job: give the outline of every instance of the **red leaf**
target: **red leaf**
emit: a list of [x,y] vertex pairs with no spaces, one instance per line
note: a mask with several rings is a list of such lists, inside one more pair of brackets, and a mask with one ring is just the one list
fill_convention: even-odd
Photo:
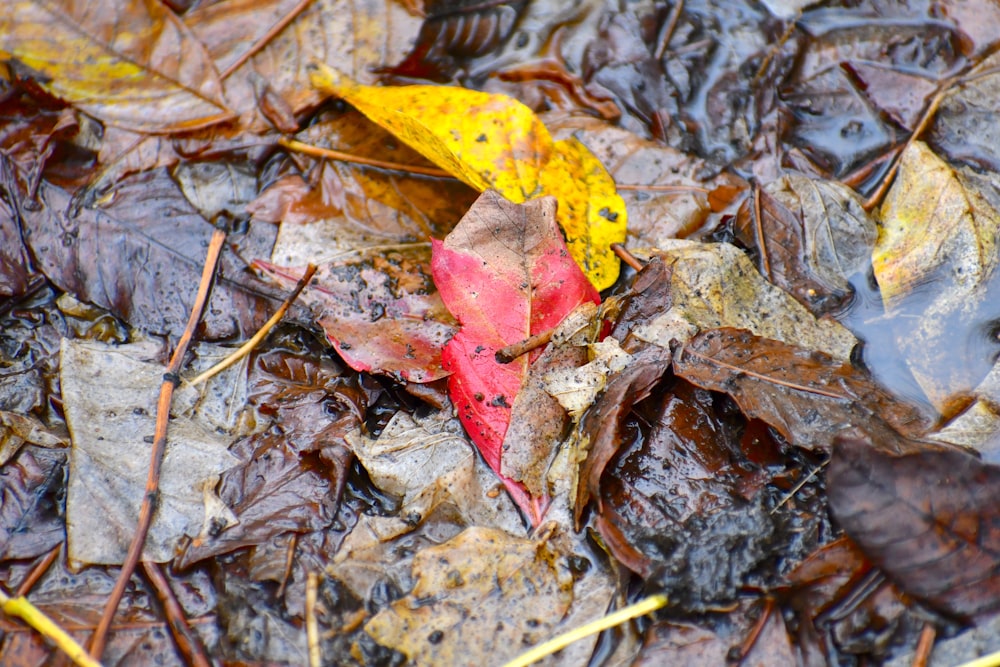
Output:
[[[528,370],[528,359],[523,356],[508,364],[498,364],[494,354],[501,348],[557,326],[575,307],[587,301],[599,302],[599,296],[570,256],[555,221],[556,203],[552,198],[535,199],[517,206],[493,191],[485,191],[444,241],[433,241],[432,275],[447,308],[462,323],[461,331],[446,345],[442,357],[445,369],[453,372],[449,379],[449,392],[462,423],[490,467],[500,475],[501,446],[510,421],[511,407]],[[505,483],[515,500],[535,522],[541,516],[524,488],[505,478]]]

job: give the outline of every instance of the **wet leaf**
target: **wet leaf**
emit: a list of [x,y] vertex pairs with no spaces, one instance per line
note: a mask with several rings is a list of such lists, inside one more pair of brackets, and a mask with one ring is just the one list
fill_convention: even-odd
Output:
[[778,598],[783,601],[786,617],[793,615],[789,624],[800,664],[825,665],[831,652],[866,653],[878,656],[889,656],[900,645],[912,645],[925,622],[925,613],[918,609],[910,609],[905,594],[875,569],[855,543],[845,536],[823,545],[797,564],[786,577],[787,585],[778,590]]
[[995,315],[992,305],[1000,278],[997,240],[1000,236],[1000,198],[991,179],[966,168],[954,170],[918,141],[901,157],[900,172],[881,209],[882,228],[873,258],[873,265],[899,349],[910,372],[934,407],[948,417],[965,405],[966,397],[987,373],[997,353],[996,343],[987,332]]
[[701,333],[679,350],[674,360],[674,370],[680,376],[703,388],[729,393],[748,417],[761,419],[777,430],[789,443],[809,449],[829,450],[835,437],[845,429],[857,429],[875,439],[890,452],[907,451],[913,447],[900,433],[915,437],[923,435],[930,428],[931,422],[915,408],[895,399],[853,366],[813,350],[756,336],[745,330],[721,328]]
[[865,441],[850,438],[837,441],[827,475],[831,512],[849,536],[861,546],[867,556],[885,572],[905,592],[958,618],[970,618],[995,610],[1000,602],[1000,551],[995,502],[1000,484],[1000,468],[961,451],[924,451],[894,458]]
[[619,191],[628,211],[628,233],[630,245],[656,247],[669,238],[686,237],[703,226],[712,210],[710,194],[713,189],[727,187],[736,191],[746,188],[746,184],[734,177],[721,176],[710,179],[706,177],[710,170],[702,160],[653,140],[645,139],[633,132],[594,117],[565,113],[549,113],[542,118],[555,138],[575,138],[592,151],[619,185],[639,186]]
[[26,446],[15,459],[0,468],[0,560],[34,558],[47,552],[65,540],[65,526],[59,507],[59,492],[64,488],[65,464],[65,452]]
[[757,197],[744,201],[736,218],[735,231],[738,241],[756,251],[758,268],[770,281],[790,294],[817,316],[842,310],[852,301],[853,289],[847,279],[867,269],[877,233],[874,221],[865,212],[859,197],[847,188],[832,181],[813,180],[799,175],[786,175],[762,188]]
[[[49,92],[107,123],[143,132],[185,132],[217,123],[233,117],[225,103],[218,73],[201,44],[172,12],[161,4],[112,1],[95,10],[89,3],[64,0],[54,3],[31,0],[18,0],[9,6],[0,21],[0,52],[4,52],[13,68],[34,80]],[[66,53],[76,54],[70,61],[65,58]]]
[[232,455],[243,460],[242,464],[223,474],[219,487],[219,500],[229,512],[227,516],[216,518],[201,530],[189,535],[194,539],[184,544],[177,562],[179,568],[183,568],[209,557],[230,552],[243,547],[261,544],[278,535],[288,532],[308,532],[328,527],[333,522],[339,500],[337,493],[338,478],[346,474],[344,461],[340,466],[327,466],[317,469],[297,453],[286,437],[264,434],[239,441],[232,449]]
[[[489,528],[470,528],[443,544],[422,550],[413,560],[413,573],[416,583],[408,595],[377,614],[365,626],[365,631],[380,644],[401,652],[415,665],[469,665],[501,663],[573,625],[574,619],[607,607],[610,588],[599,589],[585,604],[572,604],[584,582],[576,582],[567,561],[573,556],[564,539],[553,543],[547,534],[537,541],[517,537]],[[593,637],[563,650],[552,664],[572,665],[584,663],[593,649]],[[586,579],[606,576],[596,572],[588,572]]]
[[739,451],[739,424],[717,415],[711,394],[678,382],[659,400],[649,416],[653,425],[646,437],[636,437],[636,419],[625,422],[619,432],[622,447],[604,474],[596,525],[606,543],[621,562],[668,595],[672,605],[701,611],[734,600],[737,592],[780,542],[780,518],[768,511],[770,493],[761,490],[763,479],[752,481],[756,472]]
[[390,421],[378,438],[356,434],[350,438],[351,448],[378,488],[400,499],[400,515],[419,523],[443,506],[450,506],[449,513],[458,525],[495,527],[514,533],[520,529],[522,522],[506,495],[493,493],[497,483],[495,476],[477,457],[459,422],[441,413],[420,420],[399,411]]
[[[151,332],[179,336],[185,326],[203,266],[206,246],[213,229],[191,206],[164,170],[155,170],[118,183],[116,199],[103,210],[83,209],[76,218],[68,215],[71,200],[67,192],[43,182],[39,192],[40,210],[25,212],[27,242],[41,270],[56,285],[80,299],[101,306],[132,325]],[[269,308],[268,301],[259,294],[267,287],[247,277],[239,260],[228,253],[223,253],[223,275],[213,291],[213,299],[202,322],[202,339],[230,338],[255,330],[265,322]],[[232,238],[250,255],[266,253],[270,246],[269,231],[261,224],[248,236]]]
[[494,0],[486,2],[452,2],[448,0],[429,0],[424,7],[426,15],[414,49],[405,60],[391,70],[393,74],[436,80],[441,80],[453,74],[459,61],[483,55],[499,46],[508,39],[520,15],[527,4],[526,0]]
[[[466,430],[490,467],[499,473],[502,469],[502,444],[510,419],[510,411],[527,373],[527,354],[508,364],[498,364],[494,354],[502,348],[553,328],[581,303],[600,301],[596,292],[567,253],[555,221],[555,199],[533,200],[521,205],[511,203],[494,191],[487,191],[443,242],[435,241],[432,262],[434,279],[448,309],[459,319],[462,329],[446,346],[443,355],[445,369],[453,373],[449,379],[449,393]],[[537,521],[537,510],[529,510],[529,500],[522,491],[514,498],[525,511]],[[517,494],[518,487],[508,483],[508,489]]]
[[549,496],[547,478],[558,447],[566,435],[570,420],[560,401],[549,393],[546,378],[554,374],[571,374],[588,361],[587,344],[596,334],[594,325],[600,326],[597,306],[592,302],[586,301],[570,313],[553,332],[551,341],[529,366],[527,374],[512,406],[509,425],[502,444],[501,475],[525,486],[531,496],[538,498]]
[[[324,330],[329,341],[345,361],[355,370],[386,374],[411,382],[431,382],[449,374],[442,366],[441,351],[457,330],[456,324],[433,285],[430,274],[431,254],[429,246],[418,244],[381,253],[366,253],[361,258],[328,263],[319,269],[310,285],[300,296],[300,303],[310,308],[316,321]],[[304,272],[300,269],[286,269],[259,261],[255,265],[290,288]]]
[[[994,172],[1000,170],[1000,134],[989,113],[1000,96],[1000,76],[994,71],[1000,60],[1000,54],[993,53],[977,65],[968,75],[969,80],[953,87],[943,99],[934,120],[928,140],[941,154],[954,161],[964,163],[978,170],[988,170]],[[993,12],[984,7],[980,13]]]
[[635,404],[647,397],[669,368],[670,358],[668,350],[654,345],[647,345],[635,353],[627,366],[620,372],[609,376],[607,386],[603,394],[585,414],[580,425],[581,438],[579,443],[581,463],[574,512],[575,521],[579,524],[582,514],[591,498],[601,499],[601,478],[606,467],[621,446],[620,432],[630,411]]
[[847,329],[829,318],[818,320],[788,294],[766,281],[742,252],[728,244],[709,244],[675,240],[660,249],[634,252],[661,258],[664,265],[656,266],[651,262],[643,284],[665,283],[631,296],[619,327],[623,333],[612,333],[621,339],[629,336],[666,347],[674,340],[682,343],[700,331],[724,326],[749,329],[758,335],[821,351],[846,362],[857,340]]
[[[378,79],[377,70],[400,61],[408,51],[420,28],[420,20],[399,3],[391,0],[313,0],[282,30],[268,39],[259,50],[225,79],[226,94],[232,108],[238,112],[243,126],[256,131],[270,130],[276,114],[260,111],[270,105],[282,106],[286,122],[297,123],[296,116],[319,104],[320,96],[310,85],[307,65],[312,62],[332,62],[355,79],[364,83],[373,83]],[[299,4],[297,0],[224,0],[219,2],[203,3],[184,15],[184,21],[205,46],[219,72],[226,72]],[[278,127],[283,131],[295,131],[290,127]]]
[[[66,510],[68,558],[83,563],[121,564],[135,529],[149,464],[149,448],[155,425],[155,408],[163,374],[163,364],[147,361],[159,353],[159,345],[138,344],[117,347],[63,340],[60,377],[64,404],[72,440]],[[211,522],[211,513],[206,511],[206,499],[211,497],[219,475],[240,461],[226,450],[228,441],[204,423],[179,415],[171,421],[167,448],[163,459],[158,510],[145,543],[144,558],[158,562],[170,560],[182,535],[198,535],[204,522]]]
[[882,227],[873,257],[874,271],[886,303],[890,308],[908,293],[929,282],[945,280],[966,293],[986,279],[998,264],[997,241],[1000,217],[975,191],[968,188],[964,179],[921,142],[914,142],[901,158],[899,174],[880,211]]
[[550,194],[559,200],[558,219],[566,234],[569,251],[598,290],[611,286],[618,277],[618,260],[609,248],[612,243],[625,241],[626,210],[612,180],[598,160],[583,145],[573,139],[554,143],[547,129],[528,108],[510,98],[465,89],[419,86],[377,88],[359,85],[334,70],[320,66],[312,81],[319,90],[342,98],[436,164],[479,191],[492,187],[515,203]]

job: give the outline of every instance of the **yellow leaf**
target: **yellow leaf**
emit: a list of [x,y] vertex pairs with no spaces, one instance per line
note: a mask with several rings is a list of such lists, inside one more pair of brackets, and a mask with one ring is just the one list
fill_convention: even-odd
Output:
[[991,206],[957,173],[922,142],[914,142],[901,157],[899,173],[880,211],[881,228],[873,255],[873,266],[886,306],[891,308],[902,298],[919,286],[949,278],[954,281],[955,288],[965,293],[973,290],[988,277],[997,264],[997,236],[1000,231],[1000,220]]
[[28,72],[46,91],[107,123],[135,131],[153,133],[189,131],[233,118],[224,100],[221,80],[203,47],[180,20],[160,3],[110,0],[95,8],[91,3],[43,2],[36,0],[19,0],[5,5],[0,14],[0,59],[9,59],[16,69]]
[[627,222],[624,201],[618,196],[613,179],[588,149],[575,140],[554,142],[546,127],[527,107],[510,97],[459,88],[434,86],[376,87],[361,85],[325,65],[316,65],[312,79],[314,86],[323,92],[340,97],[446,171],[480,191],[493,187],[514,203],[553,194],[559,202],[557,217],[566,235],[571,254],[598,291],[612,285],[619,274],[619,262],[609,245],[624,242]]

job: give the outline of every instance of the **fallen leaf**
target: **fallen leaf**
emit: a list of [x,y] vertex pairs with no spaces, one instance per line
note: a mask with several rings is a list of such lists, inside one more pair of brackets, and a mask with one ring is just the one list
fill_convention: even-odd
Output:
[[963,620],[994,611],[1000,603],[1000,533],[997,529],[996,500],[1000,487],[1000,467],[982,462],[974,455],[959,451],[924,451],[894,458],[863,440],[844,438],[837,441],[826,477],[830,506],[834,517],[871,560],[883,570],[904,592]]
[[873,266],[886,306],[890,309],[910,292],[925,284],[943,280],[965,293],[986,280],[998,264],[997,238],[1000,233],[1000,217],[975,190],[971,190],[966,179],[938,157],[923,142],[914,142],[901,156],[898,175],[880,210],[881,229],[873,256]]
[[424,5],[425,16],[415,47],[400,64],[391,69],[391,74],[435,80],[443,80],[455,73],[459,62],[485,54],[503,44],[510,36],[527,3],[523,0],[466,5],[456,5],[446,0],[431,0]]
[[[1000,93],[1000,76],[994,71],[1000,61],[1000,55],[993,53],[976,65],[966,76],[967,80],[953,86],[943,98],[934,118],[927,141],[943,155],[956,162],[960,162],[982,171],[996,172],[1000,167],[1000,134],[990,114]],[[987,4],[976,11],[976,21],[987,15],[996,20],[996,10]]]
[[[553,540],[549,530],[536,540],[517,537],[489,528],[470,528],[443,544],[421,550],[413,560],[414,587],[405,597],[378,613],[365,626],[365,631],[380,644],[403,653],[415,665],[476,665],[501,663],[568,628],[604,613],[611,596],[607,576],[589,562],[590,571],[576,578],[569,559],[579,558],[570,539]],[[557,665],[578,665],[586,661],[593,650],[594,636],[564,649],[551,663]],[[600,584],[587,600],[573,600],[592,578]]]
[[735,236],[744,246],[755,251],[758,268],[771,282],[793,296],[816,316],[840,311],[850,304],[854,291],[848,279],[867,270],[877,233],[875,223],[864,210],[860,198],[846,187],[835,182],[810,179],[803,176],[790,174],[768,184],[740,206],[734,225]]
[[[68,558],[79,563],[121,564],[134,533],[150,461],[148,451],[155,425],[155,408],[163,374],[163,364],[147,361],[158,354],[160,346],[140,343],[113,347],[93,342],[63,340],[60,379],[67,421],[72,439],[66,507]],[[240,461],[227,451],[228,439],[201,422],[179,415],[172,420],[162,466],[158,509],[145,543],[144,558],[161,563],[171,559],[182,536],[198,534],[211,517],[206,515],[205,498],[213,493],[219,475]]]
[[621,317],[623,321],[612,334],[624,342],[628,336],[669,348],[673,339],[682,344],[700,331],[721,327],[746,328],[757,335],[824,352],[838,359],[847,361],[857,341],[845,327],[830,319],[817,319],[803,306],[784,291],[767,282],[756,270],[746,255],[733,246],[725,243],[711,244],[675,240],[658,250],[633,250],[636,255],[659,257],[664,264],[647,268],[651,273],[642,279],[644,284],[656,284],[655,289],[641,290],[629,297]]
[[[772,494],[763,489],[765,480],[740,451],[740,422],[717,415],[711,394],[680,381],[653,397],[654,405],[628,418],[614,434],[620,448],[603,474],[595,525],[616,558],[669,597],[672,606],[702,611],[730,602],[783,541],[780,515],[769,512]],[[638,437],[639,424],[645,421],[652,425],[648,432]]]
[[426,86],[388,87],[361,86],[329,67],[317,66],[312,84],[327,94],[337,95],[442,168],[480,192],[492,187],[516,204],[550,194],[559,199],[558,219],[567,236],[566,247],[597,289],[609,288],[617,279],[619,262],[609,245],[625,241],[626,210],[613,181],[598,160],[577,140],[553,141],[547,129],[528,108],[511,98],[464,89]]
[[574,509],[574,519],[578,525],[590,498],[601,499],[601,478],[606,467],[621,446],[620,434],[630,411],[635,404],[647,397],[669,368],[670,362],[669,350],[655,345],[647,345],[634,353],[629,363],[623,370],[608,377],[607,386],[600,398],[585,413],[579,427],[578,458],[581,462]]
[[710,179],[706,178],[709,168],[704,161],[657,141],[646,139],[620,126],[604,120],[571,112],[546,113],[541,117],[556,139],[573,138],[584,144],[602,163],[620,188],[625,183],[631,188],[619,190],[628,212],[628,236],[630,245],[656,247],[669,238],[687,237],[704,225],[713,209],[710,193],[717,188],[745,189],[748,185],[732,175],[720,175]]
[[881,209],[882,227],[872,262],[885,304],[888,324],[892,329],[904,363],[931,404],[947,418],[965,407],[969,396],[992,367],[999,348],[988,332],[995,314],[992,304],[1000,287],[998,244],[1000,234],[1000,201],[991,178],[964,167],[954,170],[921,142],[916,142],[902,155],[899,173]]
[[777,430],[789,442],[800,447],[829,451],[836,436],[846,429],[857,429],[873,438],[890,451],[897,452],[908,451],[914,446],[899,434],[917,437],[924,435],[933,424],[914,407],[897,400],[852,365],[806,348],[756,336],[745,330],[722,328],[700,333],[676,353],[674,361],[674,373],[705,389],[729,393],[748,417],[761,419]]
[[28,443],[50,448],[59,448],[67,446],[67,441],[62,437],[46,427],[42,422],[32,415],[0,410],[0,468],[15,455],[22,445]]
[[826,664],[828,655],[836,651],[863,653],[886,657],[894,654],[900,645],[914,645],[916,636],[926,623],[926,613],[912,608],[904,593],[875,569],[855,543],[844,535],[816,549],[785,576],[787,584],[777,590],[778,599],[782,601],[785,618],[789,619],[799,664],[814,665]]
[[[449,392],[461,421],[489,466],[499,473],[502,469],[502,445],[510,419],[510,411],[527,373],[528,355],[523,355],[509,364],[498,364],[494,355],[501,348],[554,328],[580,303],[600,301],[597,293],[568,254],[555,222],[555,199],[533,200],[521,205],[511,203],[492,190],[483,194],[444,242],[434,241],[432,262],[433,278],[449,311],[458,318],[462,328],[443,350],[444,369],[453,372],[449,379]],[[538,511],[518,485],[506,484],[518,503],[537,524]]]
[[[7,7],[0,20],[0,50],[14,69],[33,79],[47,91],[107,123],[142,132],[158,133],[188,131],[212,125],[233,117],[224,100],[218,73],[201,44],[166,6],[156,3],[133,3],[122,0],[112,0],[97,10],[85,2],[18,0]],[[66,60],[65,53],[74,53],[74,58]]]
[[[328,263],[319,269],[308,287],[300,294],[299,302],[311,309],[316,322],[323,328],[329,341],[349,366],[356,370],[390,375],[409,382],[431,382],[449,374],[442,366],[441,351],[457,330],[456,324],[430,279],[431,253],[426,244],[416,244],[379,253],[364,253],[361,257]],[[302,276],[303,270],[278,267],[258,260],[254,266],[291,287]]]
[[385,130],[369,122],[357,111],[349,110],[342,113],[327,113],[295,138],[315,147],[334,149],[357,157],[401,166],[402,171],[328,159],[304,172],[309,181],[295,173],[283,176],[265,190],[251,208],[256,220],[282,223],[272,257],[274,263],[287,266],[321,264],[342,254],[371,247],[416,242],[429,242],[431,237],[442,238],[451,230],[479,194],[453,178],[406,172],[407,167],[422,171],[434,165]]
[[558,447],[568,430],[570,419],[559,401],[548,392],[546,378],[555,373],[571,373],[587,362],[587,340],[592,338],[594,319],[598,317],[598,307],[592,302],[586,301],[569,314],[554,330],[550,342],[531,364],[512,406],[509,425],[502,442],[501,475],[525,486],[531,496],[538,498],[549,496],[547,477]]
[[29,446],[23,448],[17,456],[0,467],[0,559],[30,559],[42,555],[58,545],[65,539],[65,527],[60,507],[59,497],[64,486],[66,452]]
[[[116,199],[103,210],[82,209],[77,217],[67,216],[71,201],[67,192],[43,182],[38,192],[39,209],[24,212],[27,242],[41,271],[59,288],[103,308],[136,327],[154,333],[180,336],[187,321],[204,262],[205,249],[213,227],[196,212],[164,170],[156,170],[129,178],[116,185]],[[231,253],[224,253],[221,262],[223,274],[216,283],[211,306],[206,309],[199,334],[204,341],[248,335],[263,325],[272,306],[260,293],[266,293],[266,285],[249,277],[242,262]],[[230,240],[251,256],[265,254],[270,247],[269,230],[257,224],[246,237],[233,236]]]
[[180,570],[207,558],[265,542],[275,536],[288,532],[304,533],[329,527],[333,522],[339,501],[337,492],[338,478],[346,474],[344,466],[330,466],[318,471],[298,454],[285,436],[266,433],[241,440],[232,447],[231,456],[241,463],[222,475],[217,494],[225,513],[188,534],[192,539],[179,546],[176,564]]
[[[403,4],[389,0],[313,0],[282,30],[272,35],[261,46],[260,41],[299,4],[299,0],[223,0],[215,3],[201,3],[183,15],[184,22],[204,45],[219,72],[229,72],[224,82],[227,98],[244,128],[258,132],[272,129],[272,120],[261,110],[273,99],[284,108],[289,119],[294,123],[296,115],[306,113],[321,101],[320,95],[310,86],[308,64],[315,61],[333,62],[359,82],[374,83],[378,78],[377,70],[401,61],[420,30],[420,18],[409,12]],[[254,46],[260,47],[237,69],[229,71]]]
[[507,496],[493,493],[497,485],[496,477],[479,459],[457,420],[442,412],[420,419],[399,411],[376,439],[356,432],[348,438],[351,448],[378,488],[400,499],[400,514],[413,523],[421,522],[441,506],[450,506],[449,514],[457,525],[492,527],[514,533],[521,529],[522,521]]

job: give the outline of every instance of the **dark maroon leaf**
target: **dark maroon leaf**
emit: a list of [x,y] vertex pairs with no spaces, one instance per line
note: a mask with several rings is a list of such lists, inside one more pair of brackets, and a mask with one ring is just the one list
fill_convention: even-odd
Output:
[[1000,522],[996,500],[1000,491],[1000,467],[982,462],[970,452],[928,450],[894,458],[861,439],[843,438],[836,441],[827,475],[829,500],[832,513],[848,535],[861,546],[867,556],[885,572],[905,592],[960,619],[978,616],[1000,608]]
[[[612,553],[647,582],[663,589],[674,606],[701,611],[734,599],[737,590],[747,582],[749,576],[780,543],[781,516],[768,511],[775,495],[760,489],[767,478],[740,453],[741,417],[718,414],[712,394],[679,380],[649,410],[640,409],[622,424],[617,436],[626,442],[604,472],[596,525]],[[652,425],[648,432],[641,426],[645,422]]]
[[415,47],[403,62],[391,69],[391,73],[404,76],[443,80],[451,76],[462,59],[483,55],[503,44],[508,38],[526,4],[526,0],[428,0],[425,4],[426,17],[419,33]]
[[814,180],[798,175],[787,175],[757,191],[740,206],[734,226],[737,239],[746,247],[755,251],[758,270],[774,284],[788,292],[817,316],[840,311],[852,301],[853,289],[847,279],[868,267],[877,232],[874,222],[863,209],[861,200],[849,189],[833,182]]
[[626,418],[633,405],[647,396],[668,370],[670,362],[670,354],[666,349],[653,345],[649,345],[635,353],[635,357],[624,370],[610,378],[606,389],[596,403],[585,413],[581,425],[581,431],[589,436],[590,448],[580,468],[574,519],[578,522],[590,498],[600,498],[600,480],[605,468],[622,444],[620,432]]
[[0,468],[0,560],[33,558],[49,551],[65,539],[65,527],[60,506],[60,496],[65,484],[65,452],[29,446],[24,446],[18,455]]
[[[126,179],[117,185],[115,200],[102,209],[82,209],[76,217],[69,214],[70,198],[65,191],[45,183],[39,188],[39,210],[24,212],[26,240],[42,272],[57,286],[80,299],[101,306],[133,326],[155,333],[178,336],[185,326],[201,274],[212,227],[192,208],[165,170],[157,170]],[[232,338],[254,331],[261,326],[274,306],[261,296],[268,288],[250,278],[237,258],[226,254],[199,332],[204,339]],[[244,246],[238,250],[252,256],[267,252],[269,230],[258,224],[249,237],[231,239]]]
[[930,426],[930,422],[913,407],[895,399],[859,370],[824,354],[756,336],[746,330],[723,328],[702,332],[677,352],[673,369],[680,376],[703,388],[729,393],[748,417],[763,419],[791,443],[809,449],[829,450],[835,437],[846,429],[856,429],[868,434],[890,451],[905,451],[913,446],[900,433],[913,437],[924,434]]
[[860,88],[873,105],[886,113],[903,128],[912,131],[917,127],[931,97],[936,91],[940,82],[930,78],[881,64],[861,61],[848,63],[844,66],[857,81]]
[[345,461],[335,469],[325,469],[300,457],[292,448],[284,435],[265,434],[241,440],[232,450],[236,455],[246,459],[247,463],[223,474],[219,496],[233,511],[240,522],[214,534],[200,536],[189,543],[175,564],[182,569],[202,559],[260,543],[286,532],[308,532],[328,527],[333,521],[339,499],[337,478],[346,474]]
[[20,206],[17,202],[20,194],[13,165],[6,155],[0,154],[0,300],[21,297],[28,289],[29,283],[36,274],[22,239]]

